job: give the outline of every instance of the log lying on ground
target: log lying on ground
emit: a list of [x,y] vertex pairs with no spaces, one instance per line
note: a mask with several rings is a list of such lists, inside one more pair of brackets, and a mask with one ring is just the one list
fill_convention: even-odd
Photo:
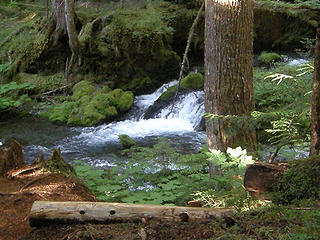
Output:
[[232,209],[216,209],[193,207],[180,207],[174,206],[152,205],[118,203],[92,202],[65,202],[43,201],[35,201],[32,207],[29,219],[29,222],[32,227],[46,225],[52,223],[99,223],[122,222],[143,222],[154,219],[158,220],[171,221],[196,222],[206,222],[214,220],[218,217],[222,217],[227,215],[233,211]]
[[277,183],[277,174],[281,173],[285,171],[289,168],[289,164],[285,163],[276,164],[258,163],[247,165],[246,172],[244,178],[244,183],[245,189],[251,193],[251,195],[256,197],[259,199],[269,199],[269,196],[264,193],[272,191],[273,184]]

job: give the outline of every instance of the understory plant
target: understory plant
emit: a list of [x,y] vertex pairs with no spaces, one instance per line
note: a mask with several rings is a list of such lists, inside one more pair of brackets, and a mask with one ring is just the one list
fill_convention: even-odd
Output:
[[0,112],[13,110],[19,107],[31,99],[28,96],[28,91],[34,88],[34,86],[28,83],[18,84],[15,82],[9,82],[11,83],[1,84],[0,87]]
[[[240,148],[236,149],[229,149],[227,154],[212,154],[204,150],[194,154],[183,154],[177,150],[175,144],[165,139],[160,139],[156,144],[151,147],[142,147],[134,146],[129,149],[123,150],[115,163],[116,166],[109,169],[103,169],[95,168],[80,162],[75,162],[75,169],[77,174],[101,201],[106,201],[136,203],[165,204],[186,205],[188,201],[195,199],[201,200],[205,206],[226,207],[237,205],[242,208],[251,201],[242,184],[245,164],[252,162],[252,158],[247,156],[245,151]],[[208,162],[213,160],[216,156],[222,167],[224,175],[210,179],[208,171]],[[209,203],[204,196],[207,195],[215,199]]]

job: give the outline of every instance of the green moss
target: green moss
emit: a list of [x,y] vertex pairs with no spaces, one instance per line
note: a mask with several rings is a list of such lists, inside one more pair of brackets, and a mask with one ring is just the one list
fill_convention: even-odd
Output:
[[129,91],[124,91],[120,89],[116,89],[109,93],[109,98],[111,105],[115,106],[120,112],[124,112],[128,110],[129,110],[133,103],[134,97],[133,93]]
[[136,142],[130,137],[128,135],[122,134],[123,135],[119,135],[118,137],[122,146],[125,148],[130,148],[135,145],[136,145]]
[[137,76],[133,78],[128,84],[124,86],[124,89],[127,89],[136,92],[140,92],[138,91],[144,90],[145,91],[152,83],[152,81],[149,76]]
[[72,99],[76,101],[81,99],[82,97],[87,96],[91,96],[95,92],[95,88],[93,86],[90,82],[84,80],[76,84],[73,88],[73,94]]
[[280,62],[281,60],[281,56],[279,54],[272,52],[262,52],[259,57],[261,61],[265,64],[269,65],[274,63],[276,62]]
[[71,101],[66,101],[62,104],[55,106],[48,114],[50,120],[54,121],[65,122],[72,125],[78,125],[89,126],[94,125],[106,120],[113,120],[118,114],[129,110],[133,103],[134,96],[132,92],[128,91],[124,91],[120,89],[116,89],[112,91],[107,87],[102,88],[101,91],[97,91],[91,83],[87,81],[82,81],[73,86],[73,96],[71,97]]
[[202,74],[198,73],[190,73],[190,74],[181,80],[181,87],[185,89],[195,90],[199,90],[203,89],[204,83],[204,78]]
[[109,93],[113,90],[108,86],[104,86],[104,88],[103,86],[100,92],[103,93]]
[[157,100],[157,101],[162,102],[169,102],[174,96],[176,92],[177,87],[176,85],[174,86],[169,87],[166,91],[161,94],[161,95]]
[[320,166],[320,156],[315,156],[306,159],[294,160],[290,162],[290,168],[279,176],[279,182],[274,188],[275,191],[273,200],[276,202],[285,203],[290,203],[298,200],[311,198],[318,199],[320,198],[320,182],[319,178]]
[[57,172],[64,176],[75,176],[76,174],[74,169],[72,166],[65,162],[61,155],[61,153],[59,149],[58,149],[56,150],[55,150],[48,160],[44,162],[44,168],[45,168],[51,172]]
[[50,111],[51,113],[49,117],[50,120],[54,122],[67,122],[71,114],[72,110],[76,107],[76,103],[74,102],[65,102],[61,104],[56,106],[53,110]]
[[48,75],[32,74],[22,72],[18,74],[17,74],[14,79],[19,83],[30,83],[35,86],[35,91],[40,92],[40,93],[56,89],[65,85],[67,85],[66,84],[63,73],[57,73],[52,75]]

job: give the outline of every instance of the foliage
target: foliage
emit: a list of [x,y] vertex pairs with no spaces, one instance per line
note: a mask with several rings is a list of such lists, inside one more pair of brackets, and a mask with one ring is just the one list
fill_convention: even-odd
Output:
[[259,130],[259,137],[261,142],[266,142],[274,144],[282,144],[280,143],[295,144],[298,142],[305,141],[309,132],[310,120],[310,93],[312,81],[312,68],[305,66],[291,66],[280,64],[279,66],[266,72],[261,70],[255,69],[254,76],[254,85],[255,107],[256,111],[252,113],[254,124]]
[[274,196],[273,198],[275,202],[287,204],[298,200],[311,198],[318,199],[320,198],[320,183],[319,178],[320,164],[320,160],[319,156],[315,156],[310,158],[290,161],[290,168],[279,176],[279,181],[274,187]]
[[17,82],[11,82],[9,83],[0,85],[0,112],[9,110],[14,109],[21,106],[21,105],[30,100],[30,99],[27,94],[28,91],[34,88],[34,86],[28,83],[20,84],[15,83]]
[[108,88],[103,88],[99,91],[94,88],[93,84],[87,81],[82,81],[73,86],[73,93],[71,101],[66,101],[56,106],[48,112],[49,120],[57,122],[65,122],[72,125],[79,125],[90,126],[101,122],[105,120],[112,120],[120,113],[128,111],[132,105],[134,96],[133,96],[132,92],[126,91],[119,89],[112,90]]
[[[241,149],[229,149],[227,155],[218,154],[218,155],[211,154],[204,150],[196,154],[182,154],[177,151],[174,144],[165,139],[160,139],[158,143],[151,147],[140,147],[134,146],[129,149],[122,151],[122,154],[116,163],[117,166],[108,170],[96,169],[79,162],[75,164],[75,169],[78,175],[100,200],[107,201],[115,201],[135,203],[169,204],[186,205],[187,201],[191,200],[194,198],[202,200],[209,206],[224,207],[237,205],[239,209],[248,207],[252,200],[248,196],[243,187],[242,178],[245,168],[245,164],[251,162],[251,157],[246,156],[246,151]],[[208,162],[208,157],[210,161],[220,161],[225,176],[218,176],[213,179],[209,178],[208,170],[207,166]],[[209,195],[213,199],[210,203],[203,198],[205,194]]]

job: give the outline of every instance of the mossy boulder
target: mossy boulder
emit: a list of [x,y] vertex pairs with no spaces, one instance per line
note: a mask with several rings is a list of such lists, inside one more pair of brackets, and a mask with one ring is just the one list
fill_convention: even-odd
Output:
[[202,74],[198,73],[191,73],[181,80],[181,87],[185,89],[194,90],[202,90],[204,85],[204,78]]
[[119,89],[112,90],[107,87],[103,87],[100,91],[95,89],[92,83],[85,81],[81,81],[73,87],[73,95],[70,101],[66,101],[61,104],[54,107],[48,114],[51,121],[58,122],[64,122],[71,125],[91,126],[106,121],[110,121],[116,118],[121,113],[123,113],[129,110],[133,103],[134,96],[132,92]]
[[264,64],[269,65],[273,64],[277,62],[281,62],[281,57],[278,53],[272,52],[262,52],[259,57],[260,61]]
[[314,199],[320,199],[320,182],[319,178],[320,166],[320,156],[314,156],[309,158],[289,161],[289,165],[290,165],[289,169],[278,176],[278,182],[273,188],[274,192],[273,197],[273,201],[287,204],[297,200],[313,198]]
[[125,134],[121,134],[123,135],[119,135],[118,137],[122,146],[127,149],[127,148],[131,148],[132,146],[136,145],[136,142],[129,136]]

